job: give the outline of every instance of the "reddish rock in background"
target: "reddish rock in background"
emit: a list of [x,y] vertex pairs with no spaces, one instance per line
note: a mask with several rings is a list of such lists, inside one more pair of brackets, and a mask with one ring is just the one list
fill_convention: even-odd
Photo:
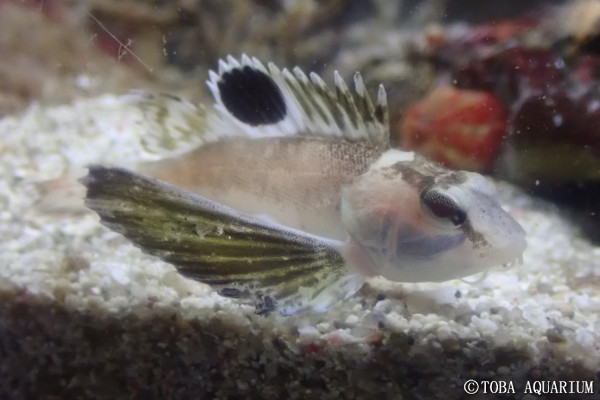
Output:
[[408,109],[400,123],[398,129],[403,148],[417,151],[451,168],[484,171],[489,169],[501,143],[506,130],[507,113],[504,108],[494,96],[487,92],[471,90],[463,90],[450,87],[439,87]]

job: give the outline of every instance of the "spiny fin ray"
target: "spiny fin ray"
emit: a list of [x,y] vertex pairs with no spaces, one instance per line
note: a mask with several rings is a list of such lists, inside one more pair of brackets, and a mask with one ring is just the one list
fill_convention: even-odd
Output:
[[[341,137],[351,141],[366,140],[378,146],[387,147],[389,139],[389,127],[387,123],[387,103],[382,85],[379,90],[377,106],[373,107],[359,72],[354,75],[354,93],[349,89],[339,73],[334,72],[334,83],[335,93],[331,91],[319,76],[314,73],[309,74],[310,79],[297,67],[290,72],[286,69],[281,70],[271,62],[266,69],[258,60],[242,55],[241,63],[231,56],[218,62],[218,73],[211,72],[207,83],[215,99],[215,107],[222,119],[213,121],[222,126],[234,126],[244,135],[251,137],[302,135],[329,137]],[[264,118],[255,118],[251,115],[236,113],[238,108],[246,108],[254,110],[257,114],[264,113]],[[261,99],[279,98],[283,101],[283,109],[267,109],[269,104],[280,104],[276,101],[268,102]],[[263,81],[272,81],[275,85],[261,84],[256,82]],[[273,119],[266,118],[273,113]]]
[[207,84],[215,100],[214,107],[197,106],[179,98],[166,94],[153,94],[136,91],[123,97],[125,101],[138,107],[142,112],[148,127],[141,143],[150,154],[173,157],[191,148],[233,136],[243,136],[252,138],[302,135],[327,138],[341,138],[353,141],[363,140],[379,148],[387,148],[389,140],[389,123],[385,89],[380,85],[375,108],[368,94],[363,79],[357,71],[354,76],[354,91],[350,90],[338,72],[334,73],[333,91],[314,71],[307,75],[299,67],[281,70],[271,62],[266,68],[258,59],[249,57],[244,54],[239,61],[230,55],[218,61],[217,72],[209,70]]

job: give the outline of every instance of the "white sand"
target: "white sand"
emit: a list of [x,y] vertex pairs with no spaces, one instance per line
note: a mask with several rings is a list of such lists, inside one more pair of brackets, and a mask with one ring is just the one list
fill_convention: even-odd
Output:
[[[181,277],[171,266],[142,253],[122,237],[101,226],[96,215],[81,209],[78,202],[64,198],[56,187],[44,182],[63,177],[67,185],[91,161],[128,167],[161,156],[145,152],[139,141],[147,132],[142,113],[109,96],[49,109],[32,106],[25,114],[0,120],[0,398],[154,398],[261,398],[396,398],[462,398],[465,379],[511,379],[520,399],[527,380],[594,380],[600,368],[600,249],[589,244],[552,208],[503,183],[498,185],[502,202],[527,231],[529,245],[524,255],[524,265],[490,272],[484,281],[473,285],[458,280],[436,284],[398,284],[375,278],[352,298],[321,314],[308,312],[290,317],[254,315],[253,308],[219,296],[207,286]],[[596,397],[600,388],[595,380]]]

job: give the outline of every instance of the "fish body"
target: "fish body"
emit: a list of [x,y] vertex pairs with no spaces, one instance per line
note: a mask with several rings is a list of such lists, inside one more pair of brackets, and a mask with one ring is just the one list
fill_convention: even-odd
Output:
[[[449,170],[416,154],[390,148],[385,91],[380,87],[376,104],[372,104],[359,74],[355,75],[353,95],[336,72],[334,92],[314,73],[308,77],[298,69],[281,71],[271,63],[266,69],[258,60],[243,56],[241,62],[231,57],[219,63],[219,72],[211,72],[208,84],[215,99],[214,110],[203,118],[209,122],[205,128],[207,141],[188,153],[141,167],[145,175],[121,169],[93,166],[82,181],[87,188],[86,204],[100,215],[103,223],[126,236],[143,249],[173,264],[183,274],[214,286],[223,295],[253,300],[258,312],[277,310],[286,315],[307,308],[321,309],[356,292],[366,276],[379,275],[400,282],[442,281],[467,276],[520,258],[526,244],[523,228],[495,201],[492,185],[479,174]],[[170,97],[151,97],[164,103],[152,105],[157,115],[168,115],[174,100]],[[147,104],[149,97],[141,97],[140,104]],[[186,107],[187,112],[204,112]]]
[[286,226],[322,236],[346,241],[348,235],[341,221],[340,208],[340,195],[342,188],[352,183],[355,178],[365,172],[380,154],[380,150],[365,143],[307,137],[261,138],[254,139],[243,137],[237,139],[208,143],[179,157],[145,165],[143,171],[149,175],[246,213],[267,216]]

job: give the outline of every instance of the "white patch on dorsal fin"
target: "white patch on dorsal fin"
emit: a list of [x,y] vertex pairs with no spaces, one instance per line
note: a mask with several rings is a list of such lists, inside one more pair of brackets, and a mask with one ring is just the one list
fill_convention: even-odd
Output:
[[354,75],[355,94],[351,92],[338,72],[334,73],[335,91],[331,90],[317,74],[311,73],[308,78],[297,66],[291,72],[286,69],[281,70],[270,62],[267,69],[259,60],[242,55],[240,63],[231,56],[218,62],[218,73],[210,71],[207,83],[215,99],[215,108],[220,116],[211,120],[211,128],[224,134],[238,132],[250,137],[261,137],[303,135],[327,137],[340,137],[350,140],[365,140],[383,147],[388,145],[389,131],[386,95],[382,85],[379,89],[377,104],[373,106],[359,72]]

